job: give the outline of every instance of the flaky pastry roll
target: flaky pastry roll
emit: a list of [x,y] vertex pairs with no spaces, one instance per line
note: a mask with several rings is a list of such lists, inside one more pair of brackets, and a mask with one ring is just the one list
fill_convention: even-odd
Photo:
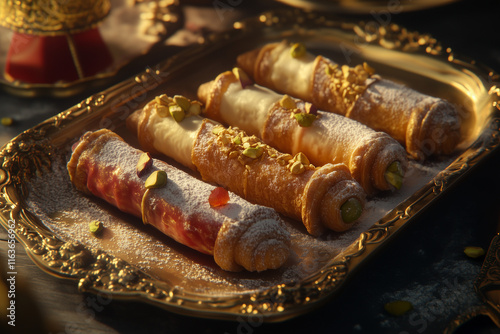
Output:
[[422,159],[435,154],[451,154],[461,139],[461,121],[457,110],[452,104],[442,99],[429,96],[374,74],[374,70],[365,63],[356,67],[342,66],[323,56],[315,56],[306,50],[301,43],[292,44],[285,41],[279,43],[272,43],[243,54],[237,58],[237,64],[259,84],[312,103],[321,110],[337,113],[356,120],[378,131],[384,131],[404,145],[408,153],[416,159]]
[[[141,218],[145,224],[149,224],[180,243],[206,254],[213,255],[216,263],[224,270],[237,271],[244,269],[251,271],[259,271],[278,268],[284,264],[290,253],[290,236],[278,214],[272,209],[252,204],[232,193],[229,194],[229,202],[219,207],[212,207],[209,203],[209,197],[215,187],[197,179],[182,171],[162,161],[153,159],[146,169],[139,169],[138,163],[143,153],[124,142],[121,137],[108,130],[104,129],[93,132],[86,133],[74,147],[72,155],[67,165],[71,181],[78,190],[98,197],[117,207],[122,211]],[[166,172],[166,183],[155,184],[151,187],[144,184],[150,177]]]
[[242,129],[261,138],[266,143],[280,151],[295,154],[302,151],[314,165],[320,166],[330,163],[343,163],[348,167],[353,177],[364,189],[369,196],[381,190],[400,189],[407,164],[406,151],[397,141],[385,133],[376,131],[354,120],[332,113],[313,110],[314,106],[301,100],[281,95],[267,88],[253,84],[243,84],[246,80],[237,78],[233,72],[228,71],[221,74],[213,81],[199,86],[198,97],[205,105],[204,114],[210,118]]
[[204,180],[218,184],[225,187],[251,202],[268,206],[289,217],[303,222],[308,232],[313,235],[319,235],[327,228],[337,231],[344,231],[352,227],[361,215],[365,199],[365,193],[358,183],[353,180],[345,164],[327,164],[318,168],[310,164],[305,154],[299,153],[294,156],[280,153],[275,149],[263,143],[256,136],[249,136],[242,130],[235,128],[226,128],[215,122],[196,115],[189,115],[179,121],[158,111],[162,104],[166,100],[164,96],[154,100],[127,118],[127,127],[138,136],[141,145],[149,147],[153,151],[162,153],[198,171]]

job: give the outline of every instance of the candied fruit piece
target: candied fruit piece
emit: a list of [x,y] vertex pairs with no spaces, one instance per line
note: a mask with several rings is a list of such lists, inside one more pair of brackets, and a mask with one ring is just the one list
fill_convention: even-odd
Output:
[[215,207],[222,206],[228,203],[229,199],[229,194],[227,190],[225,188],[221,187],[216,187],[210,194],[209,199],[209,203],[211,207]]

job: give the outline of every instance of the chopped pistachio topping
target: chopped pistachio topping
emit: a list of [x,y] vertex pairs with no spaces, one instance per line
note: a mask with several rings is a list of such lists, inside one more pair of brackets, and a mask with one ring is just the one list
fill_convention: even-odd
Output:
[[305,167],[301,162],[297,161],[294,161],[290,167],[290,172],[293,174],[300,174],[304,172],[305,171]]
[[239,135],[235,136],[233,139],[233,143],[237,145],[241,145],[242,143],[242,141]]
[[282,160],[288,161],[293,159],[293,156],[290,154],[286,153],[281,155],[277,158],[279,159],[283,159]]
[[285,94],[279,102],[280,106],[286,109],[293,109],[297,108],[296,102],[295,102],[293,98],[292,98],[288,95]]
[[13,118],[9,117],[2,117],[1,120],[1,124],[4,126],[9,126],[13,125],[14,121]]
[[413,310],[413,306],[409,301],[401,300],[397,300],[395,301],[389,302],[384,305],[384,309],[390,314],[395,316],[399,316],[403,315],[409,311]]
[[316,168],[314,166],[310,164],[309,160],[306,156],[306,155],[301,152],[292,157],[290,154],[285,154],[279,157],[278,156],[278,161],[281,161],[286,160],[287,167],[293,175],[294,174],[299,174],[303,173],[306,169],[310,168],[312,169]]
[[282,99],[279,102],[279,106],[286,110],[284,111],[290,112],[290,117],[296,119],[298,123],[301,127],[307,127],[311,126],[313,122],[316,118],[318,116],[317,112],[317,108],[313,105],[309,103],[303,103],[301,107],[298,106],[296,101],[291,97],[287,95],[283,95]]
[[162,95],[155,97],[155,102],[160,105],[168,106],[172,101],[173,100],[166,95],[167,94],[162,94]]
[[244,88],[249,85],[253,84],[252,80],[250,78],[241,68],[237,67],[234,67],[232,71],[235,77],[239,80],[242,87],[243,88]]
[[179,105],[175,104],[169,106],[169,112],[170,114],[176,122],[180,122],[184,119],[185,115],[185,113],[183,109]]
[[474,258],[478,258],[484,256],[486,252],[485,251],[482,247],[469,246],[464,248],[464,253],[469,257]]
[[298,58],[304,56],[306,53],[306,48],[303,44],[299,43],[296,43],[292,45],[290,49],[290,55],[294,58]]
[[218,125],[216,126],[212,129],[212,133],[216,135],[218,135],[218,134],[223,132],[225,129],[222,125]]
[[247,149],[246,147],[242,153],[242,154],[250,158],[255,159],[259,157],[263,154],[263,149],[260,147],[248,147]]
[[314,115],[316,115],[318,114],[318,110],[316,106],[310,103],[306,103],[305,106],[306,113]]
[[316,118],[316,115],[312,114],[305,113],[299,112],[301,113],[295,113],[294,116],[298,123],[301,127],[310,127]]
[[140,177],[144,175],[152,165],[153,161],[149,153],[145,152],[140,155],[136,168],[137,176]]
[[175,95],[173,99],[174,102],[185,112],[187,112],[189,109],[191,105],[191,104],[190,100],[183,96],[179,95]]
[[197,101],[192,101],[187,112],[188,112],[188,115],[200,115],[201,113],[201,103]]
[[251,164],[256,161],[260,161],[265,155],[270,159],[276,159],[277,163],[291,173],[298,174],[310,169],[311,170],[317,168],[310,164],[306,156],[302,153],[295,154],[295,157],[289,154],[281,154],[273,148],[263,143],[255,136],[249,136],[243,131],[235,127],[226,129],[219,124],[212,129],[212,133],[217,137],[217,141],[224,147],[221,149],[226,150],[228,158],[237,159],[240,164],[244,166],[247,170],[251,170]]
[[95,220],[89,223],[89,230],[92,234],[97,236],[98,235],[104,230],[104,226],[102,221]]
[[309,160],[305,154],[301,152],[300,152],[296,154],[293,159],[305,165],[309,165],[310,164]]
[[170,114],[168,106],[158,104],[155,106],[157,114],[161,117],[166,117],[170,116]]
[[367,72],[369,76],[373,75],[375,73],[375,69],[371,67],[368,63],[364,62],[363,63],[363,69]]
[[192,101],[185,97],[180,95],[175,95],[173,98],[166,95],[167,94],[163,94],[154,98],[156,113],[161,117],[169,117],[171,116],[178,122],[182,121],[185,117],[188,117],[194,115],[201,115],[201,103],[197,101]]
[[365,62],[361,66],[361,63],[354,67],[350,67],[347,65],[340,66],[337,64],[327,66],[326,70],[326,74],[332,78],[330,85],[332,90],[339,93],[338,94],[342,97],[344,104],[348,107],[354,104],[361,95],[366,89],[366,80],[371,77],[374,76],[375,70]]
[[168,178],[166,172],[162,170],[158,170],[154,172],[146,179],[145,183],[145,187],[146,189],[157,188],[163,187],[167,182]]

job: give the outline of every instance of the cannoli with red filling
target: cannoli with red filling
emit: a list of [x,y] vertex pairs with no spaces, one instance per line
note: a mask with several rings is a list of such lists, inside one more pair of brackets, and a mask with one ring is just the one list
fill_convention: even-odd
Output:
[[280,268],[288,258],[290,250],[290,236],[278,214],[272,209],[252,204],[233,193],[229,193],[229,201],[215,207],[210,204],[209,198],[216,187],[195,178],[187,173],[159,160],[153,159],[145,164],[143,158],[148,155],[128,145],[117,134],[105,129],[86,133],[74,147],[67,167],[72,182],[77,189],[85,193],[98,197],[115,206],[122,211],[141,218],[144,223],[151,225],[178,242],[203,253],[213,255],[215,261],[223,270],[236,271],[244,269],[252,271]]

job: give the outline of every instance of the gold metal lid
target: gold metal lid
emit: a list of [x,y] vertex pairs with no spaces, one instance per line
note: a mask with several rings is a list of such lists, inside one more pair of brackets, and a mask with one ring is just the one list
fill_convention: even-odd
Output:
[[108,15],[111,6],[109,0],[30,0],[26,1],[12,0],[0,0],[0,25],[8,28],[17,32],[35,35],[56,35],[79,32],[93,27],[100,21]]

